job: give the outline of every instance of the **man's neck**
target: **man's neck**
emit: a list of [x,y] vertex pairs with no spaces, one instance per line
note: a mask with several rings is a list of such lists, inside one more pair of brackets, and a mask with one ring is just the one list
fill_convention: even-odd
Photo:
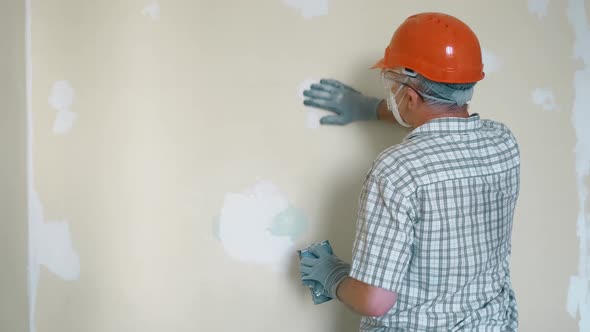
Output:
[[432,120],[439,118],[450,118],[448,117],[457,118],[468,118],[470,115],[466,107],[465,109],[456,111],[433,111],[426,114],[424,116],[421,120],[418,125],[414,126],[416,128]]

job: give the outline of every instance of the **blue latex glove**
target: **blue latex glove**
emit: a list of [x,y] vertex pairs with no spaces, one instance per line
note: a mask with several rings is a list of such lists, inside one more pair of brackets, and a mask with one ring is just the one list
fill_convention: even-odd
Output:
[[373,120],[377,120],[377,112],[381,99],[367,96],[349,86],[335,80],[326,79],[322,79],[319,84],[312,84],[309,89],[304,90],[303,94],[306,98],[303,105],[315,107],[336,113],[336,115],[331,115],[325,116],[320,119],[320,123],[326,125],[345,125],[354,121]]
[[300,262],[300,272],[304,283],[311,281],[316,282],[323,287],[326,296],[333,298],[336,298],[336,291],[340,283],[348,276],[350,269],[350,265],[342,261],[336,256],[329,252],[326,248],[319,245],[314,245],[308,249],[318,258],[306,257],[302,258]]

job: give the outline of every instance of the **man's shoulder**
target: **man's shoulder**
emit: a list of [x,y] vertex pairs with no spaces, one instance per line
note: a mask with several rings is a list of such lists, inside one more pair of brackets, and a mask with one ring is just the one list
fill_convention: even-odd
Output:
[[[477,155],[480,159],[492,155],[496,156],[501,155],[510,161],[510,165],[519,165],[519,148],[515,136],[509,127],[502,122],[486,119],[481,121],[482,125],[480,129],[458,140],[450,135],[432,135],[416,136],[388,148],[379,154],[373,164],[370,175],[380,178],[386,178],[395,183],[397,187],[416,187],[437,178],[434,173],[444,171],[442,165],[446,163],[449,168],[460,168],[460,163],[468,163],[463,159],[468,159],[472,155]],[[468,164],[463,167],[470,167],[474,165]]]
[[422,137],[415,137],[392,146],[381,152],[376,159],[374,164],[375,168],[383,172],[394,169],[399,169],[407,171],[414,167],[416,163],[429,154],[436,150],[436,146],[441,143],[429,136],[424,136]]
[[484,132],[491,138],[492,144],[498,145],[502,145],[506,146],[506,150],[516,150],[518,156],[520,152],[519,145],[515,135],[511,129],[505,124],[499,121],[491,120],[485,119],[487,120],[482,120],[482,128]]
[[380,178],[387,179],[390,184],[407,196],[415,189],[416,185],[415,179],[416,175],[415,166],[424,152],[420,150],[419,143],[420,139],[410,141],[406,141],[390,147],[380,153],[373,163],[369,176]]
[[513,137],[514,137],[514,135],[511,129],[505,124],[499,121],[488,119],[483,119],[482,121],[481,119],[482,125],[482,129],[486,131],[496,131],[507,134],[508,136]]
[[388,176],[391,172],[404,170],[408,168],[410,160],[415,159],[415,154],[418,150],[415,148],[416,142],[405,141],[390,147],[381,152],[374,161],[373,170],[375,175]]

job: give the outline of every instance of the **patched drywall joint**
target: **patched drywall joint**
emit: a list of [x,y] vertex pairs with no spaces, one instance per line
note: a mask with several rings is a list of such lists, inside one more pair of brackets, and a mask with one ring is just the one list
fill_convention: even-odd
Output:
[[573,58],[577,61],[582,60],[583,66],[574,73],[573,84],[575,94],[572,112],[572,123],[576,136],[575,156],[576,162],[576,176],[578,199],[577,234],[579,241],[579,257],[578,274],[571,277],[568,294],[567,309],[572,318],[579,318],[579,332],[590,332],[590,295],[589,291],[590,279],[590,260],[589,249],[590,245],[589,228],[588,194],[589,189],[586,183],[590,173],[590,131],[587,130],[590,123],[590,81],[590,26],[586,12],[584,0],[569,0],[567,11],[568,20],[573,30],[575,39],[573,49]]
[[[69,227],[66,222],[45,222],[43,208],[40,197],[35,189],[33,167],[33,145],[34,135],[32,103],[33,72],[31,50],[31,25],[32,19],[31,0],[26,0],[26,20],[25,24],[26,66],[27,122],[27,183],[28,225],[28,270],[29,328],[30,332],[36,332],[35,318],[37,298],[37,291],[40,275],[40,268],[42,264],[63,280],[75,280],[79,278],[80,272],[80,263],[78,255],[73,249]],[[48,101],[59,111],[67,112],[73,101],[73,90],[66,81],[60,81],[54,87],[54,92]],[[57,134],[70,128],[73,121],[62,121],[58,112],[58,126]],[[72,118],[67,113],[65,118]],[[62,122],[69,124],[64,126]],[[54,124],[54,133],[56,129]]]

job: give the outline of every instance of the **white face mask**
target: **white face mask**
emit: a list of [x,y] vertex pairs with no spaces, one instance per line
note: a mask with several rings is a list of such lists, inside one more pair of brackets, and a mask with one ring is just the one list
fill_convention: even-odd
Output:
[[[411,127],[411,125],[407,124],[402,118],[399,112],[399,106],[396,100],[398,95],[403,88],[403,84],[399,84],[399,86],[395,93],[392,92],[392,88],[396,82],[386,77],[385,78],[385,74],[382,74],[382,79],[383,87],[386,89],[387,97],[386,99],[388,108],[392,113],[399,124],[404,127]],[[405,97],[405,93],[402,100],[402,102]]]

